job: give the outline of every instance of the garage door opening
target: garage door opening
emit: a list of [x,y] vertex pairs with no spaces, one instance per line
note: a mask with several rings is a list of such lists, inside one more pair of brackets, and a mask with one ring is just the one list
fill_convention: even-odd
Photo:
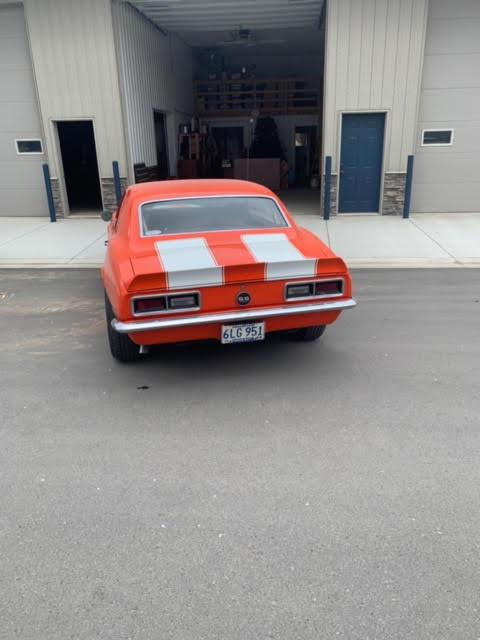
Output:
[[[298,213],[319,213],[322,157],[323,102],[325,24],[325,1],[321,0],[269,2],[265,5],[251,0],[242,3],[226,0],[217,6],[171,3],[166,9],[162,0],[130,0],[136,9],[164,32],[172,35],[175,51],[171,61],[176,74],[169,104],[177,134],[169,149],[171,175],[184,179],[201,178],[237,178],[259,182],[279,193],[291,208]],[[138,141],[137,161],[145,163],[145,171],[158,168],[149,166],[153,157]],[[193,99],[191,114],[185,110],[185,96],[189,88]],[[193,61],[193,75],[183,74]]]
[[83,121],[57,121],[58,137],[62,161],[64,177],[69,209],[70,213],[96,213],[102,209],[102,201],[93,125],[91,120]]
[[[320,175],[322,140],[324,41],[323,19],[320,2],[310,5],[317,14],[317,21],[312,20],[308,28],[287,27],[273,28],[255,27],[256,19],[252,17],[250,26],[227,31],[189,32],[188,37],[194,49],[195,62],[194,93],[195,116],[188,131],[189,143],[180,148],[179,177],[212,177],[245,179],[260,183],[279,193],[293,211],[299,213],[320,213]],[[284,8],[278,7],[278,21]]]

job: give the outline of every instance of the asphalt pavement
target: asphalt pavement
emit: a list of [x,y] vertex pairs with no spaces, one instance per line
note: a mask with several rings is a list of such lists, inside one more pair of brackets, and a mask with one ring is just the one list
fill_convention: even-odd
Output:
[[355,271],[354,278],[358,308],[343,315],[316,344],[302,344],[279,339],[245,346],[200,345],[162,348],[136,365],[120,365],[111,360],[106,344],[101,286],[97,270],[0,271],[0,638],[30,640],[337,640],[475,640],[480,637],[480,317],[480,271],[473,269]]

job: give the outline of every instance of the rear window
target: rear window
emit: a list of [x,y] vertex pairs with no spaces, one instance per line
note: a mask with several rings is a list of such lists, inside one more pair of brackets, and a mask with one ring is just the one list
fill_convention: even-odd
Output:
[[141,206],[140,215],[142,235],[149,236],[184,233],[216,231],[241,230],[287,227],[287,223],[276,203],[271,198],[257,197],[232,197],[214,197],[183,199],[145,203]]

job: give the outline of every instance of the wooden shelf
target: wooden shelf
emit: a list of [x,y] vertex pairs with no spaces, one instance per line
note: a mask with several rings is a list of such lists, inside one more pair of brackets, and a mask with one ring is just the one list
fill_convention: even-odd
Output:
[[202,117],[213,116],[230,116],[249,115],[253,111],[257,111],[261,114],[317,114],[320,109],[320,82],[319,78],[295,77],[293,78],[266,78],[198,81],[194,83],[196,110],[197,115]]

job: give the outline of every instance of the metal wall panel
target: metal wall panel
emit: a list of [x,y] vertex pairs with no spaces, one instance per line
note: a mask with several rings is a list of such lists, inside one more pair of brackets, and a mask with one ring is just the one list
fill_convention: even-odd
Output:
[[[417,212],[480,212],[480,82],[480,2],[476,0],[430,0],[421,96],[418,123],[416,134],[416,155],[412,196],[412,211]],[[427,129],[444,129],[454,129],[453,144],[449,146],[422,146],[422,130]]]
[[324,155],[333,155],[334,173],[337,173],[340,131],[341,111],[385,111],[387,115],[385,137],[385,156],[384,171],[389,172],[405,172],[407,157],[414,150],[415,127],[423,57],[428,0],[330,0],[327,5],[327,27],[325,75],[324,142]]
[[126,174],[126,159],[119,87],[114,42],[110,0],[24,0],[29,35],[52,175],[59,176],[59,167],[54,120],[93,119],[99,167],[101,177],[112,177],[112,160],[119,161],[122,175]]
[[113,5],[115,30],[130,153],[132,164],[143,162],[148,166],[156,165],[157,161],[156,155],[153,110],[165,112],[167,117],[167,134],[169,149],[170,171],[176,173],[177,132],[179,123],[189,120],[193,112],[193,61],[191,48],[173,34],[166,35],[129,4],[116,1]]
[[23,10],[21,5],[0,7],[0,216],[48,216],[46,195],[43,182],[42,165],[46,160],[46,155],[17,155],[14,139],[29,138],[43,138]]
[[[422,92],[419,114],[419,122],[424,123],[432,123],[450,121],[455,120],[465,122],[467,125],[472,122],[480,122],[480,86],[476,87],[452,88],[447,91],[441,88],[436,89],[432,89]],[[454,138],[458,139],[457,132]]]

